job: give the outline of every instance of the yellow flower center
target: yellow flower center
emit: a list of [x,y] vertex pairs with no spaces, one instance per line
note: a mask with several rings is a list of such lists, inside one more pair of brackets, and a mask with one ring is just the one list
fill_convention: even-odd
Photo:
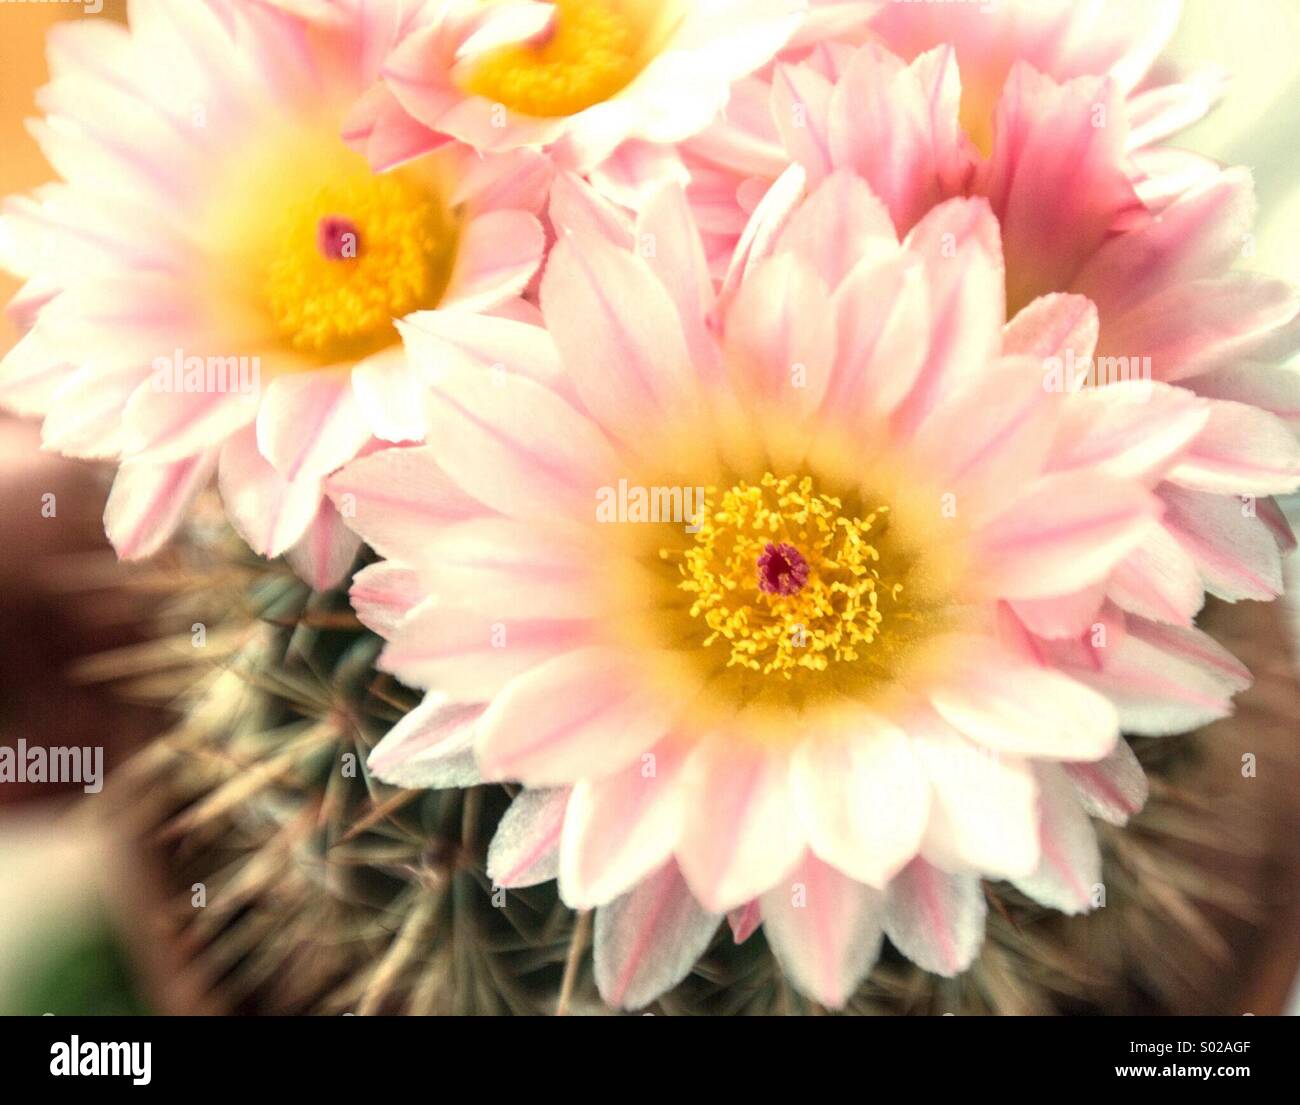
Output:
[[727,665],[791,679],[798,668],[824,672],[833,661],[855,661],[876,638],[884,618],[879,596],[897,599],[903,585],[883,582],[876,566],[881,557],[869,538],[885,506],[861,518],[846,514],[840,499],[816,492],[811,477],[776,476],[769,472],[755,486],[741,481],[719,495],[710,487],[691,544],[681,551],[661,549],[660,557],[679,563],[680,589],[693,596],[689,614],[707,626],[706,646],[722,643],[730,652]]
[[609,99],[632,82],[653,56],[658,5],[614,0],[556,0],[553,22],[547,33],[534,40],[507,46],[489,53],[473,70],[466,89],[524,115],[547,118],[571,115]]
[[436,307],[448,284],[456,250],[456,224],[439,196],[424,180],[398,172],[376,175],[363,168],[329,181],[287,209],[271,235],[272,246],[262,276],[262,298],[276,329],[296,351],[328,360],[367,355],[397,340],[392,321],[413,311]]

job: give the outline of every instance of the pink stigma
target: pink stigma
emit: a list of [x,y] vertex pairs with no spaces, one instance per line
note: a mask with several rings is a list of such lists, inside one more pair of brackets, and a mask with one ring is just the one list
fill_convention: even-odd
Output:
[[787,543],[776,544],[768,543],[757,561],[759,587],[763,592],[788,596],[800,592],[808,580],[810,568],[807,562],[797,549]]
[[357,258],[360,252],[360,239],[357,225],[345,217],[332,215],[321,218],[317,227],[317,247],[322,256],[329,260],[349,260]]

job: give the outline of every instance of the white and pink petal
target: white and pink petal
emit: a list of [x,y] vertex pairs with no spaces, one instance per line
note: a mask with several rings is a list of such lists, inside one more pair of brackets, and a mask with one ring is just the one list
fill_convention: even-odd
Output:
[[481,780],[473,754],[474,726],[483,710],[481,705],[448,702],[446,696],[431,691],[419,705],[404,716],[372,750],[367,760],[368,770],[384,782],[398,787],[439,789],[473,786]]
[[670,861],[631,891],[596,911],[594,930],[594,972],[598,989],[606,1004],[621,1009],[642,1009],[682,981],[711,943],[721,919],[721,914],[707,911],[694,899],[676,864]]
[[568,788],[523,789],[514,799],[500,822],[489,847],[486,867],[488,876],[495,885],[507,888],[523,888],[555,879],[558,874],[560,840],[570,793]]
[[829,1008],[844,1008],[876,961],[881,946],[885,908],[885,894],[856,882],[807,852],[788,875],[762,895],[761,902],[765,936],[783,971],[800,991]]
[[918,857],[899,873],[888,885],[884,921],[884,932],[896,948],[924,970],[950,978],[965,971],[975,959],[983,942],[987,907],[981,882],[977,876],[944,872]]

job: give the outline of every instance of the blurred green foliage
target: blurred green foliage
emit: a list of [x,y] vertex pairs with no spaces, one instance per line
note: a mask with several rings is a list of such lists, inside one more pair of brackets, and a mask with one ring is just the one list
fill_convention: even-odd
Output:
[[88,927],[56,933],[52,944],[44,941],[29,948],[26,958],[29,966],[22,972],[13,996],[13,1007],[6,1011],[13,1015],[98,1016],[129,1016],[146,1015],[153,1012],[140,994],[132,965],[122,942],[106,918],[101,918]]

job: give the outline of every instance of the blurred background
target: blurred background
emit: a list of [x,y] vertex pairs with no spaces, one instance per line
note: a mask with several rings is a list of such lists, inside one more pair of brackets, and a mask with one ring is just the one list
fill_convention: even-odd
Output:
[[[167,718],[83,677],[86,658],[146,639],[150,603],[105,545],[100,524],[108,473],[39,452],[38,427],[0,415],[0,638],[6,642],[6,663],[0,667],[0,744],[103,745],[109,772],[165,724]],[[0,788],[0,1013],[212,1012],[185,984],[166,918],[164,876],[103,795],[82,796],[78,787],[6,784]],[[1300,960],[1300,710],[1296,659],[1300,622],[1291,599],[1268,606],[1248,603],[1210,610],[1209,627],[1253,669],[1259,682],[1241,701],[1237,717],[1212,728],[1219,759],[1213,801],[1238,805],[1257,853],[1230,873],[1263,905],[1256,918],[1221,918],[1224,943],[1218,967],[1190,980],[1179,1013],[1300,1012],[1294,965]],[[1225,105],[1181,139],[1179,144],[1255,171],[1261,208],[1256,255],[1248,264],[1300,283],[1300,67],[1300,0],[1187,0],[1185,18],[1173,48],[1175,58],[1215,61],[1236,76]],[[48,167],[25,129],[35,90],[46,78],[43,38],[56,19],[123,18],[125,0],[105,0],[103,13],[87,16],[73,3],[0,3],[0,196],[22,191],[49,179]],[[1259,755],[1260,777],[1242,781],[1237,767],[1242,749]],[[0,319],[0,355],[16,340],[11,326]],[[8,300],[18,285],[0,273],[0,303]],[[56,495],[56,517],[42,516],[42,495]]]
[[[0,632],[9,647],[0,674],[0,744],[103,745],[107,770],[155,732],[164,719],[71,677],[77,659],[139,639],[147,612],[120,589],[121,579],[102,535],[101,517],[107,486],[106,472],[41,452],[38,426],[0,415]],[[7,783],[0,787],[0,1013],[129,1013],[160,1007],[159,988],[149,980],[155,962],[132,947],[149,912],[139,865],[110,830],[96,801],[76,787]],[[24,126],[34,112],[33,93],[47,78],[43,43],[48,28],[59,19],[124,18],[125,0],[108,0],[101,15],[87,16],[74,4],[0,4],[0,195],[26,190],[50,179],[50,170]],[[0,318],[0,353],[18,337],[11,324]],[[0,272],[0,302],[8,302],[18,283]],[[56,516],[42,517],[42,495],[55,495]]]

